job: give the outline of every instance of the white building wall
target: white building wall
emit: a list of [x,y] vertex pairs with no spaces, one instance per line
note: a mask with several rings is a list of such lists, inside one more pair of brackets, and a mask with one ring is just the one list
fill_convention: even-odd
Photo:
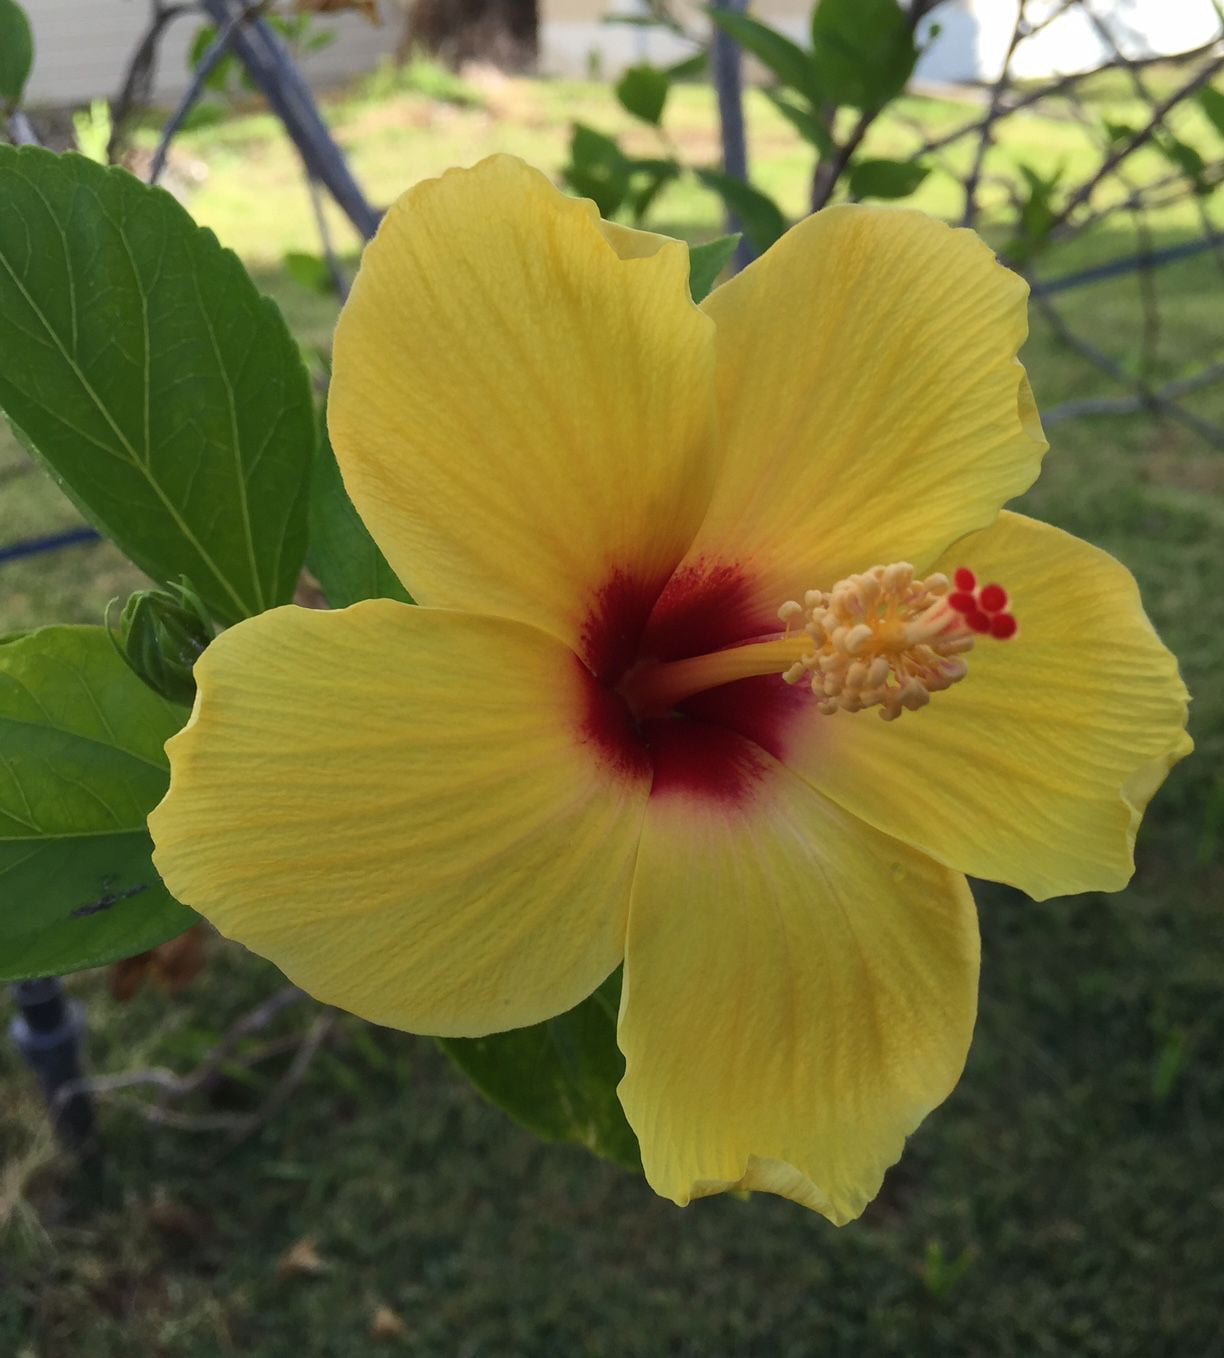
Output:
[[[1207,42],[1220,31],[1220,22],[1210,0],[1096,0],[1095,7],[1116,37],[1125,56],[1143,57],[1187,50]],[[1052,21],[1045,29],[1019,47],[1013,66],[1014,74],[1023,79],[1070,73],[1093,68],[1111,54],[1085,14],[1077,6]],[[975,0],[971,7],[977,27],[976,66],[982,78],[994,80],[999,74],[1014,24],[1018,0]],[[1038,20],[1056,8],[1056,0],[1039,0],[1029,6],[1033,20]]]
[[[593,67],[609,75],[636,61],[669,62],[686,53],[683,45],[665,32],[600,23],[598,15],[609,10],[641,11],[640,0],[542,0],[541,67],[546,73],[582,76]],[[923,24],[922,35],[927,38],[936,23],[941,31],[928,45],[918,66],[918,78],[937,82],[992,81],[998,76],[1013,30],[1019,0],[948,0]],[[1094,0],[1097,10],[1122,41],[1126,55],[1143,56],[1185,50],[1204,43],[1220,30],[1212,0]],[[1037,78],[1093,68],[1107,51],[1085,16],[1074,8],[1021,45],[1012,69],[1019,78]],[[750,12],[803,44],[807,45],[809,0],[756,0]],[[1058,0],[1030,0],[1029,10],[1034,21],[1058,6]]]
[[[148,0],[24,0],[33,25],[36,53],[28,94],[29,102],[76,103],[115,93],[148,20]],[[541,0],[541,70],[548,75],[612,75],[637,61],[668,64],[692,50],[666,31],[602,23],[599,16],[611,10],[641,11],[641,0]],[[928,46],[918,67],[918,77],[933,81],[993,80],[997,75],[1012,31],[1018,0],[946,0],[932,18],[942,30]],[[1132,56],[1181,50],[1203,43],[1219,30],[1212,0],[1095,0]],[[373,69],[381,56],[393,53],[400,33],[399,8],[387,4],[387,22],[375,27],[353,13],[317,20],[337,32],[336,42],[301,62],[312,83],[321,88]],[[1022,79],[1088,69],[1102,58],[1105,49],[1084,16],[1073,9],[1021,46],[1014,68]],[[190,16],[174,21],[163,40],[156,87],[159,100],[174,100],[190,79],[185,57],[198,20]],[[805,43],[810,0],[754,0],[753,13]],[[704,21],[696,0],[683,0],[685,18],[695,27]],[[1030,8],[1037,18],[1058,0],[1031,0]]]
[[[132,56],[146,28],[150,7],[146,0],[23,0],[34,32],[35,60],[26,96],[29,103],[73,104],[117,93]],[[302,68],[315,86],[326,86],[373,68],[381,55],[393,53],[401,30],[397,10],[390,21],[375,27],[357,15],[348,14],[316,20],[338,34],[335,43],[302,60]],[[195,14],[175,19],[163,35],[157,71],[156,98],[171,101],[185,89],[191,75],[186,64],[190,43],[201,22]]]

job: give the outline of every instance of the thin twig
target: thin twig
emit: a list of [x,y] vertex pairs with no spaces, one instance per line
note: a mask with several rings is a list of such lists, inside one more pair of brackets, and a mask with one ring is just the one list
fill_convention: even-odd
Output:
[[[233,30],[231,41],[235,52],[293,140],[309,172],[325,186],[364,239],[371,239],[382,215],[369,203],[322,117],[311,92],[276,33],[258,15]],[[220,30],[229,23],[233,15],[231,0],[198,0]]]
[[171,22],[192,9],[193,5],[187,3],[168,5],[162,0],[152,0],[152,10],[149,23],[129,62],[123,83],[111,106],[111,133],[106,150],[107,160],[113,163],[118,159],[128,124],[135,113],[148,105],[160,42]]
[[243,5],[219,31],[197,64],[188,87],[164,127],[150,167],[148,179],[151,184],[157,183],[164,168],[170,145],[202,93],[208,80],[228,51],[235,29],[261,8],[262,4],[258,2],[252,5]]
[[[1162,318],[1156,276],[1155,242],[1140,186],[1132,179],[1126,167],[1119,167],[1115,173],[1118,179],[1128,191],[1133,204],[1128,210],[1134,225],[1137,249],[1134,259],[1141,315],[1137,366],[1141,384],[1146,387],[1154,374],[1157,361]],[[1078,104],[1075,109],[1077,118],[1090,137],[1101,136],[1096,125]],[[1085,2],[1083,9],[1093,19],[1090,9]],[[1108,133],[1102,149],[1108,149]],[[1107,41],[1112,41],[1112,36],[1106,32]]]
[[[1132,86],[1139,98],[1145,101],[1150,108],[1156,105],[1156,97],[1148,85],[1138,65],[1123,53],[1112,30],[1093,9],[1088,0],[1084,0],[1083,9],[1095,32],[1126,72]],[[1216,237],[1216,227],[1208,206],[1207,195],[1195,192],[1191,194],[1205,237],[1209,239]],[[1224,248],[1213,249],[1213,255],[1218,269],[1224,274]],[[1174,135],[1162,116],[1161,126],[1170,136]]]
[[852,157],[878,114],[870,111],[861,114],[844,143],[835,149],[835,154],[829,159],[823,159],[817,164],[813,176],[811,200],[811,212],[817,212],[827,204],[841,176],[845,171]]
[[329,1011],[318,1015],[302,1038],[291,1064],[257,1110],[248,1116],[243,1126],[235,1130],[219,1154],[226,1154],[264,1125],[283,1107],[301,1082],[319,1049],[335,1027],[339,1015]]
[[[1072,73],[1038,86],[1007,104],[1000,116],[1008,116],[1045,100],[1070,93],[1080,84],[1104,72],[1122,67],[1123,61],[1112,60],[1086,71]],[[1128,63],[1133,67],[1143,68],[1158,64],[1173,66],[1186,64],[1219,51],[1224,40],[1216,37],[1201,46],[1178,53],[1133,59]],[[914,153],[915,158],[926,156],[981,131],[985,117],[972,119],[949,132],[923,142]]]
[[1016,49],[1027,34],[1026,13],[1029,0],[1019,0],[1014,25],[999,76],[992,86],[986,115],[982,122],[973,160],[969,172],[964,181],[965,202],[961,222],[965,226],[973,226],[977,215],[977,193],[985,159],[993,143],[994,126],[1001,113],[1003,99],[1011,83],[1011,65]]
[[[1224,429],[1180,405],[1165,388],[1155,390],[1131,373],[1117,360],[1073,331],[1047,296],[1035,292],[1032,299],[1060,341],[1122,385],[1131,388],[1135,393],[1132,399],[1138,403],[1133,409],[1148,411],[1174,419],[1192,429],[1213,447],[1224,447]],[[1179,394],[1186,394],[1184,387]]]
[[325,261],[334,291],[342,303],[347,299],[350,284],[335,252],[318,185],[308,168],[305,175],[308,191]]
[[1211,77],[1224,65],[1223,54],[1198,71],[1192,78],[1155,106],[1147,123],[1107,155],[1094,173],[1069,195],[1062,208],[1056,213],[1046,229],[1047,238],[1053,239],[1067,223],[1078,208],[1087,203],[1101,183],[1135,152],[1148,144],[1162,126],[1165,115],[1177,104],[1190,97],[1210,81]]
[[[867,132],[883,110],[877,108],[862,112],[844,143],[835,149],[833,156],[818,161],[813,174],[810,209],[814,214],[827,204],[855,152],[862,142]],[[913,0],[908,16],[911,35],[925,16],[941,0]]]
[[295,986],[287,986],[233,1024],[194,1070],[182,1076],[159,1066],[127,1072],[88,1076],[63,1087],[63,1097],[82,1092],[97,1095],[104,1095],[133,1087],[148,1086],[159,1088],[169,1097],[182,1098],[196,1092],[215,1076],[243,1039],[263,1029],[286,1008],[304,998],[304,992]]
[[267,1042],[245,1057],[243,1065],[250,1067],[288,1051],[294,1051],[293,1060],[257,1109],[247,1113],[190,1113],[168,1106],[164,1100],[153,1102],[124,1095],[122,1091],[145,1083],[162,1088],[167,1097],[178,1097],[182,1083],[170,1072],[157,1068],[111,1077],[95,1077],[92,1093],[137,1113],[149,1122],[183,1131],[207,1133],[226,1131],[232,1134],[219,1154],[224,1154],[267,1122],[282,1106],[304,1076],[315,1054],[336,1023],[337,1016],[332,1012],[317,1015],[304,1034],[297,1034]]

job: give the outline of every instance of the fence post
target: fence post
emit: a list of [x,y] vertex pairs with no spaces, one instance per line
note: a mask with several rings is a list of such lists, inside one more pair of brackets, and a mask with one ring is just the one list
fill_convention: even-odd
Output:
[[82,1077],[81,1046],[86,1027],[83,1005],[67,996],[58,976],[16,982],[11,988],[19,1011],[10,1024],[10,1037],[40,1081],[55,1133],[63,1143],[78,1148],[91,1141],[96,1127],[92,1099],[79,1085]]
[[[717,98],[720,119],[724,173],[744,183],[748,182],[747,148],[744,116],[742,52],[737,42],[719,26],[714,25],[711,58],[713,81]],[[735,257],[736,270],[743,269],[755,256],[755,251],[742,233],[742,225],[734,212],[727,211],[727,228],[729,232],[741,232],[741,239]],[[732,12],[743,12],[747,7],[747,0],[714,0],[714,7]]]
[[323,120],[309,88],[276,34],[256,13],[236,23],[230,0],[201,0],[202,6],[222,33],[231,28],[230,45],[247,69],[255,84],[284,124],[309,171],[328,190],[364,239],[369,240],[376,231],[381,214],[369,203],[350,170],[346,159]]

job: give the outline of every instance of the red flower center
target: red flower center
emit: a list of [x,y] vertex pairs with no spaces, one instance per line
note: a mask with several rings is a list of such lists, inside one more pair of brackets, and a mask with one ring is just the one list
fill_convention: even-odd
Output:
[[650,777],[652,796],[686,795],[721,802],[738,802],[749,796],[774,759],[783,759],[787,729],[810,710],[811,697],[784,682],[780,673],[753,676],[694,693],[664,710],[640,700],[633,677],[657,666],[780,634],[778,618],[752,604],[746,573],[733,565],[699,562],[662,582],[641,580],[616,572],[598,592],[582,633],[583,737],[603,761],[625,777]]

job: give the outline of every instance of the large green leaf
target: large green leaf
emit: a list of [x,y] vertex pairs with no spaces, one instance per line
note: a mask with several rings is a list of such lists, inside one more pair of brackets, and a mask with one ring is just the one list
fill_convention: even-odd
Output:
[[563,1015],[539,1025],[478,1039],[439,1039],[442,1047],[485,1096],[534,1133],[547,1140],[574,1142],[630,1168],[641,1167],[637,1141],[624,1116],[615,1091],[624,1071],[624,1062],[615,1041],[621,976],[618,971],[585,1001]]
[[162,582],[186,575],[218,619],[229,623],[291,599],[305,550],[308,483],[314,443],[314,416],[308,378],[296,347],[276,307],[258,294],[236,257],[196,224],[168,193],[74,155],[60,157],[37,148],[0,147],[0,406],[80,508],[144,570]]
[[564,171],[566,181],[576,194],[594,200],[602,217],[610,219],[624,202],[629,193],[632,164],[615,140],[577,121],[573,126],[571,137],[570,160]]
[[154,694],[124,664],[101,627],[64,626],[47,628],[0,642],[0,980],[61,973],[101,964],[139,952],[184,931],[197,917],[170,897],[151,863],[146,817],[165,792],[169,775],[162,745],[186,720],[186,711]]
[[812,16],[813,61],[824,96],[834,103],[869,111],[880,108],[904,89],[918,57],[911,21],[896,0],[819,0]]
[[814,106],[823,101],[817,70],[811,55],[780,32],[745,14],[732,10],[710,7],[707,11],[711,20],[756,58],[786,87],[798,92]]
[[388,564],[360,518],[345,489],[335,457],[324,430],[320,436],[314,471],[309,514],[310,536],[307,563],[333,608],[340,608],[368,598],[392,598],[409,604],[413,601]]
[[766,95],[778,111],[798,131],[800,135],[817,149],[822,157],[832,159],[837,151],[829,129],[821,116],[791,102],[775,90],[766,90]]
[[787,223],[782,211],[773,200],[756,188],[721,171],[700,168],[697,173],[702,182],[720,196],[729,212],[738,219],[748,240],[761,252],[767,250],[786,229]]
[[13,0],[0,0],[0,115],[7,108],[13,108],[20,100],[32,66],[33,48],[31,28],[23,8]]

